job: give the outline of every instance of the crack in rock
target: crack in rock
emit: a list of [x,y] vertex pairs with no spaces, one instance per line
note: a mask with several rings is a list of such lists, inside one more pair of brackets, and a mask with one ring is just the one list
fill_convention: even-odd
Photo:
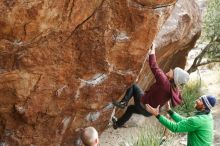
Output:
[[129,7],[133,7],[143,11],[143,10],[152,9],[156,10],[159,9],[168,7],[173,6],[177,3],[177,0],[173,2],[164,4],[158,4],[153,6],[149,6],[136,1],[128,0],[128,2],[127,2]]

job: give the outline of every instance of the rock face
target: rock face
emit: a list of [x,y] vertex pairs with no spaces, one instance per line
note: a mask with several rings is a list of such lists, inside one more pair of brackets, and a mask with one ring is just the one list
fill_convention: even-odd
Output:
[[127,87],[136,81],[143,89],[147,89],[152,82],[153,77],[145,60],[149,48],[154,40],[157,47],[157,56],[160,66],[166,71],[171,67],[179,66],[183,67],[185,63],[185,58],[188,52],[193,46],[200,33],[200,21],[199,10],[194,1],[188,0],[179,0],[176,4],[176,0],[159,0],[155,1],[143,0],[90,0],[89,2],[85,0],[66,0],[60,1],[38,0],[2,0],[0,3],[0,34],[0,143],[11,145],[78,145],[80,142],[78,138],[78,134],[79,128],[91,125],[98,129],[101,132],[107,125],[112,112],[112,107],[111,102],[120,98]]

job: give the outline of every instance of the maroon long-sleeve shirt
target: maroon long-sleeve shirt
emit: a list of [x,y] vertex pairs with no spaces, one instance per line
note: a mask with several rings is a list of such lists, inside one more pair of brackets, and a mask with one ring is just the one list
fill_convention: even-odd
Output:
[[149,63],[151,70],[155,77],[156,81],[150,88],[147,92],[146,90],[145,93],[141,98],[141,102],[144,104],[148,104],[155,108],[159,105],[162,106],[169,100],[171,99],[172,106],[175,106],[181,104],[182,100],[181,94],[180,94],[179,90],[171,86],[171,83],[163,71],[159,68],[157,63],[155,54],[151,54],[150,56],[149,54]]

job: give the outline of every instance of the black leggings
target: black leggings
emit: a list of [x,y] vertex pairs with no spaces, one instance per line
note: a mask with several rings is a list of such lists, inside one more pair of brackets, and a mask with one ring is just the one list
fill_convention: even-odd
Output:
[[139,114],[143,115],[147,117],[151,116],[151,114],[145,110],[145,109],[140,103],[140,99],[142,95],[143,97],[144,92],[142,90],[138,85],[134,84],[129,88],[128,88],[124,97],[121,101],[124,101],[129,102],[129,101],[133,96],[134,100],[134,105],[129,105],[125,113],[118,119],[116,124],[117,124],[118,127],[121,127],[123,124],[129,120],[133,113]]

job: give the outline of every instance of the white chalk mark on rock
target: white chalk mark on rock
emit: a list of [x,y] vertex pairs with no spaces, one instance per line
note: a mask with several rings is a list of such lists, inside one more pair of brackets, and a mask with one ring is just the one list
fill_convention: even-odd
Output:
[[111,103],[110,103],[102,109],[102,112],[105,112],[106,111],[114,108],[114,105]]
[[76,99],[78,99],[80,95],[80,89],[85,86],[85,82],[81,82],[79,87],[76,93],[75,98]]
[[13,45],[18,46],[22,46],[24,44],[21,40],[17,40],[17,38],[13,43]]
[[79,79],[81,82],[79,87],[76,93],[75,98],[75,99],[79,98],[80,94],[80,89],[82,88],[86,85],[95,86],[99,84],[100,84],[107,79],[108,75],[101,73],[103,74],[100,73],[98,74],[96,74],[93,78],[89,80]]
[[71,121],[71,117],[69,116],[70,117],[66,117],[62,120],[61,124],[62,122],[62,127],[61,134],[64,134],[68,126],[70,121]]
[[10,145],[4,142],[0,142],[0,146],[8,146]]
[[56,96],[58,96],[59,97],[64,89],[68,87],[69,86],[65,85],[63,86],[56,91]]
[[20,114],[24,114],[25,112],[25,108],[24,107],[19,105],[15,105],[15,107],[16,111]]
[[95,121],[99,118],[100,114],[100,112],[93,112],[95,113],[90,113],[86,116],[86,120],[89,121],[93,122],[94,121]]
[[126,35],[128,34],[125,32],[119,32],[119,33],[113,36],[113,40],[117,42],[124,42],[129,41],[130,37]]
[[94,86],[99,84],[103,82],[103,81],[107,79],[107,75],[105,74],[96,74],[92,79],[88,80],[79,79],[81,80],[81,81],[89,85],[90,85]]

